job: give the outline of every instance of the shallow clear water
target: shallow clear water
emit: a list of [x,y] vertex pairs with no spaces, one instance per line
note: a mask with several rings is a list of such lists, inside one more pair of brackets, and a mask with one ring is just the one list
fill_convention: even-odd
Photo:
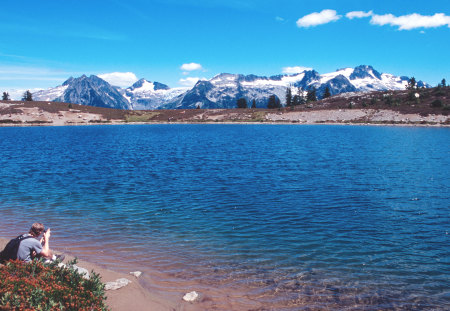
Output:
[[130,126],[48,127],[0,128],[0,235],[6,237],[28,229],[32,222],[39,220],[52,228],[54,245],[124,270],[149,267],[176,280],[182,279],[223,288],[245,288],[244,296],[262,303],[266,308],[293,310],[305,308],[356,309],[445,309],[450,307],[450,245],[449,241],[450,221],[450,129],[444,128],[265,125],[138,125]]

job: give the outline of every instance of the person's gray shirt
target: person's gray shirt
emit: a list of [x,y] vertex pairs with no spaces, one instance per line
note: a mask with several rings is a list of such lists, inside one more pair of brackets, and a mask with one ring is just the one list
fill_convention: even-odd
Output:
[[[40,254],[43,248],[40,242],[35,238],[28,238],[23,240],[22,240],[18,249],[17,258],[18,260],[22,260],[26,262],[30,262],[32,260],[31,255],[34,250],[38,256]],[[31,236],[30,234],[26,234],[23,236]]]

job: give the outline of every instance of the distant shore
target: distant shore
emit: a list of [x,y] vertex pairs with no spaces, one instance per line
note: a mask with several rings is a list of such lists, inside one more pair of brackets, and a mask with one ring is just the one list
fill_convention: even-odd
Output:
[[425,124],[403,123],[330,123],[326,122],[316,123],[304,123],[272,122],[137,122],[133,123],[111,122],[112,123],[94,124],[79,123],[60,125],[56,125],[48,124],[42,125],[30,124],[0,124],[0,127],[59,127],[82,126],[115,125],[189,125],[187,124],[196,125],[293,125],[298,126],[307,125],[316,126],[325,125],[348,126],[384,126],[407,127],[443,128],[450,127],[450,124]]
[[350,108],[340,108],[344,104],[319,104],[300,107],[273,109],[192,109],[164,110],[145,110],[134,111],[95,107],[55,102],[4,102],[0,103],[0,126],[64,126],[134,124],[256,124],[331,125],[366,125],[446,127],[450,127],[450,118],[448,109],[428,107],[404,106],[388,108],[380,104],[372,107]]

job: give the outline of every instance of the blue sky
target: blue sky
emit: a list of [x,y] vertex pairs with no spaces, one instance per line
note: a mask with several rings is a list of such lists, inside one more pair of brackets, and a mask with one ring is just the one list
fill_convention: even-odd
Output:
[[58,85],[70,76],[117,73],[103,76],[124,86],[138,77],[165,83],[172,87],[192,84],[198,78],[209,78],[222,72],[264,75],[271,75],[295,71],[296,66],[313,68],[321,74],[341,68],[367,64],[382,72],[415,77],[435,85],[443,78],[450,79],[450,1],[438,0],[419,1],[381,0],[343,0],[339,1],[325,0],[306,1],[270,0],[126,0],[94,1],[90,0],[40,1],[31,0],[11,1],[2,0],[1,4],[0,33],[0,90],[46,88]]

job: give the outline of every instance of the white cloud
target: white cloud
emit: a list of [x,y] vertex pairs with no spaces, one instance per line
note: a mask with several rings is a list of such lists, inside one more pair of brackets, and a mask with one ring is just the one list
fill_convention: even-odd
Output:
[[315,12],[307,15],[299,19],[298,19],[296,23],[298,27],[308,27],[315,26],[328,23],[339,20],[342,17],[339,15],[336,14],[338,13],[334,10],[326,9],[319,12]]
[[286,74],[293,74],[300,73],[304,71],[308,71],[313,69],[312,68],[299,66],[295,66],[291,67],[284,67],[282,68],[282,72]]
[[0,74],[6,74],[10,76],[32,76],[42,77],[59,76],[63,76],[71,73],[70,72],[49,68],[38,67],[18,66],[0,66]]
[[110,73],[106,73],[97,76],[114,86],[125,87],[127,87],[138,81],[137,77],[134,73],[130,72],[114,72]]
[[391,14],[377,15],[373,13],[370,23],[374,25],[379,25],[381,26],[386,25],[397,26],[401,30],[409,30],[417,28],[432,28],[437,27],[446,26],[450,27],[450,16],[448,16],[443,13],[437,13],[433,15],[422,15],[415,13],[407,15],[399,16],[398,17]]
[[181,66],[180,69],[184,71],[192,71],[199,70],[203,69],[201,64],[195,63],[186,63]]
[[285,20],[285,19],[279,16],[276,16],[275,19],[277,22],[284,22]]
[[194,86],[199,80],[206,80],[205,78],[193,77],[186,77],[188,78],[184,79],[183,78],[179,80],[179,84],[183,86],[190,87]]
[[7,65],[5,66],[0,64],[0,84],[3,89],[0,93],[6,90],[16,89],[20,90],[30,88],[46,88],[60,84],[66,80],[68,76],[72,75],[75,73],[62,70],[42,67],[22,66],[15,65],[11,66]]
[[347,13],[346,16],[348,19],[361,18],[369,17],[373,15],[373,12],[371,11],[367,12],[361,11],[352,11]]

